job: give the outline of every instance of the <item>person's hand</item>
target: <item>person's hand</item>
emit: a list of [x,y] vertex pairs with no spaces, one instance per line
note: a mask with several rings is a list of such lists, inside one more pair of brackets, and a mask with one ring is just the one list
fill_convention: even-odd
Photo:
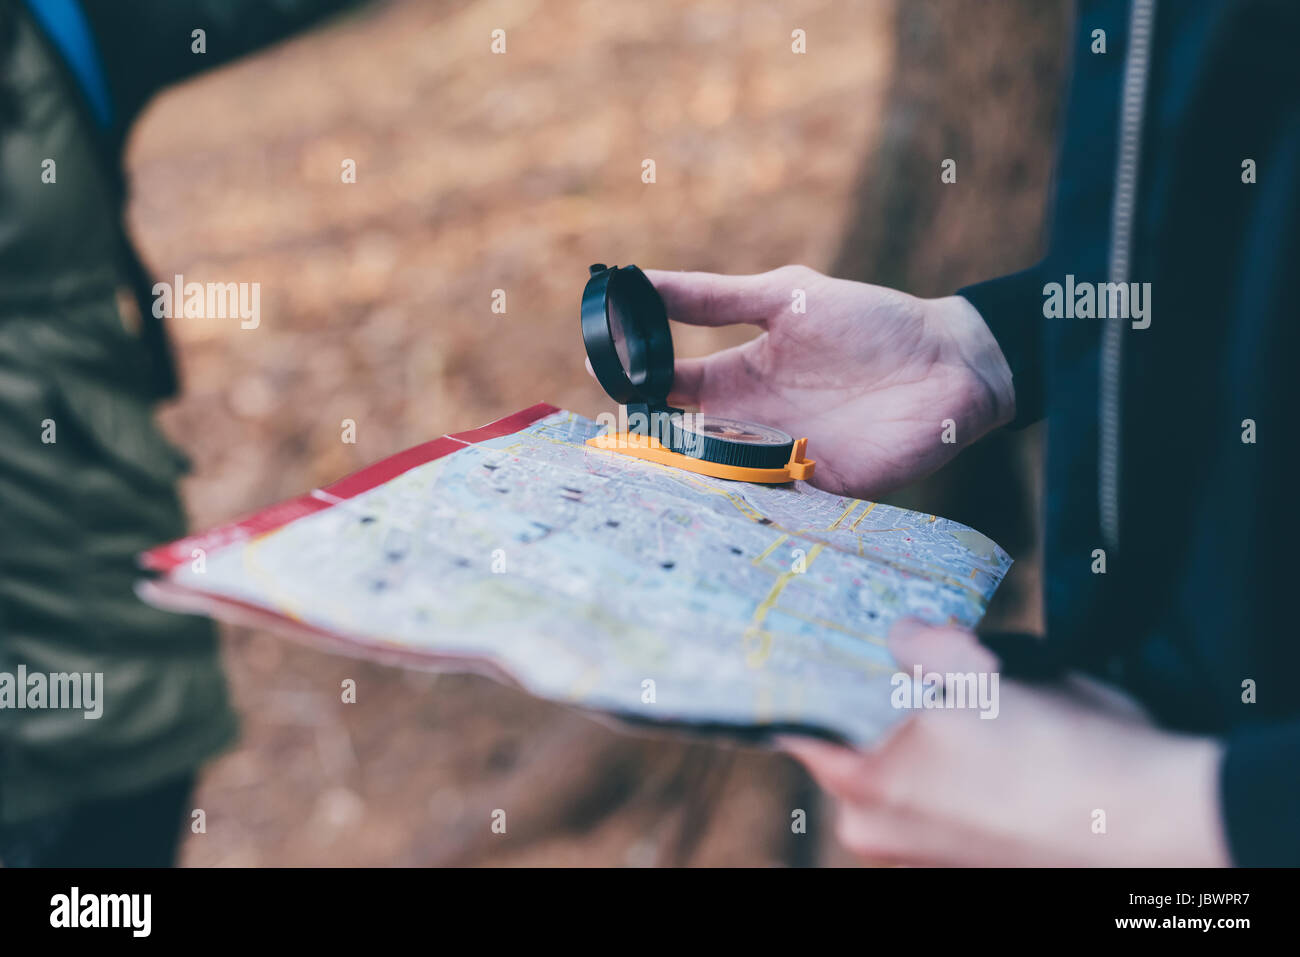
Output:
[[[921,709],[873,751],[861,752],[806,738],[784,738],[781,742],[839,802],[838,836],[850,850],[876,863],[1015,866],[1025,865],[1198,866],[1228,865],[1229,858],[1219,813],[1218,778],[1221,748],[1217,740],[1169,734],[1153,726],[1132,701],[1103,686],[1073,678],[1060,686],[1042,687],[1009,680],[999,682],[996,717],[984,720],[976,709]],[[891,631],[890,644],[901,669],[910,674],[918,663],[926,674],[995,673],[998,660],[967,631],[905,622]]]
[[[646,274],[664,299],[670,319],[698,325],[755,324],[766,330],[757,339],[707,357],[678,359],[670,403],[708,413],[770,425],[809,439],[809,457],[818,461],[813,483],[832,492],[870,498],[933,472],[982,435],[1014,418],[1014,397],[1010,370],[990,331],[972,305],[961,297],[924,300],[887,288],[827,277],[807,267],[789,266],[750,277],[650,270]],[[807,312],[794,311],[800,299]]]

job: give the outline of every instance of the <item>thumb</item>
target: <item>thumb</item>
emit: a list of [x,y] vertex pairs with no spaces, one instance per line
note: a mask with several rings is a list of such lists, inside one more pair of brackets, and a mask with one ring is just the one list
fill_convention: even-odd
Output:
[[675,360],[673,382],[668,401],[670,405],[681,407],[699,407],[705,400],[705,376],[712,356],[701,358],[684,358]]
[[987,673],[999,669],[999,659],[988,649],[979,643],[977,636],[967,629],[953,625],[932,626],[913,618],[904,618],[895,622],[888,635],[888,646],[901,670],[911,670],[919,666],[925,672],[952,673]]
[[752,398],[755,383],[744,356],[753,348],[756,340],[730,347],[703,357],[677,359],[674,368],[674,379],[669,399],[671,405],[683,407],[693,406],[718,415],[733,415],[744,419],[743,409]]

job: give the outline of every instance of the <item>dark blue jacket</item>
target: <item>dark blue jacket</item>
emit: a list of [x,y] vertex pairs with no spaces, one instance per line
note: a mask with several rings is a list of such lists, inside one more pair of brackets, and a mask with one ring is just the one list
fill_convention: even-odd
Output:
[[[1097,0],[1081,3],[1071,51],[1074,69],[1059,159],[1049,249],[1043,261],[1025,272],[961,290],[991,326],[1013,368],[1019,424],[1047,418],[1045,598],[1048,652],[1060,665],[1084,669],[1125,685],[1168,727],[1226,739],[1221,791],[1230,850],[1238,864],[1300,864],[1300,639],[1300,528],[1294,496],[1298,402],[1296,273],[1300,270],[1300,4],[1292,0]],[[1149,327],[1118,319],[1047,317],[1045,286],[1073,283],[1149,282]],[[1105,53],[1095,52],[1098,30],[1105,30]]]

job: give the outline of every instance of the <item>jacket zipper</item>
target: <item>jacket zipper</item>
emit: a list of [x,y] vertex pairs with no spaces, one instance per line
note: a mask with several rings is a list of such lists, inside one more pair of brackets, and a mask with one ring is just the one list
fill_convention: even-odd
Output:
[[[1131,12],[1128,48],[1123,81],[1119,139],[1112,213],[1108,278],[1111,283],[1128,283],[1131,264],[1132,233],[1152,30],[1157,0],[1134,0]],[[1102,534],[1107,548],[1117,552],[1120,542],[1119,500],[1121,408],[1121,367],[1125,318],[1110,318],[1104,327],[1100,368],[1098,501]]]

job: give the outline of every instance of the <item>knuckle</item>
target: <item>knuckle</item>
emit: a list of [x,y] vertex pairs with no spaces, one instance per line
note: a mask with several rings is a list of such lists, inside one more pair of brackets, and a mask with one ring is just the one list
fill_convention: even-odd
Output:
[[808,281],[817,275],[816,271],[804,264],[788,264],[773,271],[773,276],[778,277],[784,281],[797,283]]

